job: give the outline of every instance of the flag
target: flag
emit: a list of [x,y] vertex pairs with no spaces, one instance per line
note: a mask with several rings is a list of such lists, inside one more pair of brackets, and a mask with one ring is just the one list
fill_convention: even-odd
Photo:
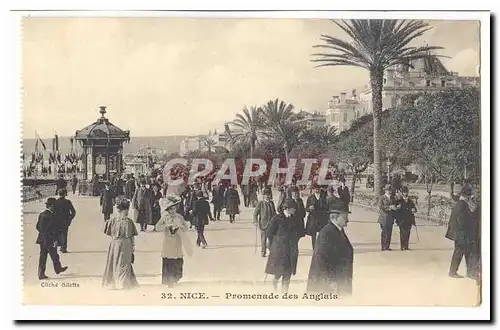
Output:
[[55,144],[55,149],[54,149],[55,151],[59,151],[59,141],[57,133],[56,133],[54,138]]
[[[37,140],[38,143],[38,141],[40,142],[42,146],[45,151],[47,150],[46,146],[42,139],[41,139],[36,131],[35,132]],[[36,144],[36,149],[38,145],[39,144]]]

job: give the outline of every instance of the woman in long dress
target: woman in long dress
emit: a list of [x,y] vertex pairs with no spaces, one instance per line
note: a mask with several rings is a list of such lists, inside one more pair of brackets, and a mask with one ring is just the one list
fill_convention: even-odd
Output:
[[240,213],[239,212],[239,208],[240,202],[239,194],[237,190],[235,185],[232,185],[226,192],[225,200],[226,202],[226,214],[229,215],[230,224],[235,222],[235,215]]
[[134,261],[134,238],[138,233],[133,221],[128,216],[128,212],[130,205],[129,200],[123,199],[117,204],[118,214],[113,215],[110,219],[106,221],[104,233],[112,238],[108,249],[107,260],[102,282],[103,287],[114,289],[130,289],[139,286],[134,273],[132,265]]
[[170,287],[174,286],[183,277],[183,247],[188,255],[188,257],[191,253],[190,246],[184,233],[188,229],[188,225],[177,211],[178,204],[182,202],[181,198],[175,195],[171,195],[166,198],[166,200],[162,200],[162,209],[165,211],[156,226],[156,230],[164,233],[163,237],[162,252],[162,284],[166,284]]

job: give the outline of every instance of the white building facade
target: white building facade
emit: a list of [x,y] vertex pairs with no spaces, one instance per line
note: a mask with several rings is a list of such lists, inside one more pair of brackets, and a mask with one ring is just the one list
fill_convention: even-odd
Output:
[[325,113],[326,121],[327,125],[335,127],[338,132],[348,129],[351,125],[352,121],[361,116],[368,113],[366,108],[361,102],[360,104],[359,98],[356,94],[355,89],[349,98],[346,93],[340,93],[340,96],[334,96],[330,102],[329,100],[328,108]]
[[[448,71],[437,57],[432,54],[424,58],[412,61],[407,65],[400,65],[385,71],[384,76],[382,95],[382,111],[401,105],[401,98],[408,94],[429,93],[437,92],[449,88],[456,88],[479,87],[480,77],[467,77],[461,76],[456,72]],[[371,113],[373,109],[372,100],[372,92],[370,84],[367,84],[360,94],[360,101],[368,110]]]
[[179,154],[184,157],[188,152],[193,151],[209,151],[209,144],[212,152],[217,147],[224,147],[226,144],[226,138],[225,134],[219,134],[216,132],[209,132],[209,134],[203,135],[190,136],[186,138],[180,142],[180,147]]
[[[402,65],[389,69],[384,72],[383,88],[382,93],[382,109],[383,111],[400,105],[402,99],[405,95],[423,93],[431,93],[440,91],[449,88],[456,88],[479,87],[480,78],[459,76],[457,72],[451,72],[446,69],[442,63],[436,56],[430,54],[427,57],[412,61],[407,65]],[[358,96],[355,89],[349,97],[345,93],[341,93],[340,96],[334,96],[329,103],[326,112],[326,117],[327,125],[336,127],[339,132],[349,128],[353,120],[367,114],[372,113],[373,109],[372,100],[372,90],[369,83],[362,88]]]

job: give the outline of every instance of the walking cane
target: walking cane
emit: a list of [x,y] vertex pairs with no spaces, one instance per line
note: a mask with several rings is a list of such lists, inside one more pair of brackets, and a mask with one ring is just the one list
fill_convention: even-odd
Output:
[[258,228],[258,223],[255,223],[255,243],[254,254],[256,254],[257,250],[257,244]]
[[416,224],[414,224],[417,238],[417,242],[418,244],[419,240],[418,228]]

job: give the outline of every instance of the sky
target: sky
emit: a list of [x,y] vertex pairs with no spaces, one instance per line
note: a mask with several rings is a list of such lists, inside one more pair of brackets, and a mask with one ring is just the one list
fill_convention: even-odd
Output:
[[[131,130],[131,136],[192,135],[202,134],[214,129],[223,130],[224,123],[233,119],[245,106],[260,105],[277,98],[293,104],[297,110],[325,111],[331,96],[366,85],[369,73],[361,68],[341,67],[314,68],[311,55],[322,34],[349,39],[332,21],[319,19],[255,19],[173,18],[24,18],[22,29],[23,138],[34,138],[36,130],[42,138],[52,137],[55,132],[63,136],[69,136],[99,118],[99,106],[106,105],[109,121],[125,130]],[[451,57],[442,60],[448,70],[459,72],[462,76],[478,76],[479,58],[479,23],[474,21],[430,21],[433,29],[417,40],[416,44],[438,45],[445,48],[438,53]]]

